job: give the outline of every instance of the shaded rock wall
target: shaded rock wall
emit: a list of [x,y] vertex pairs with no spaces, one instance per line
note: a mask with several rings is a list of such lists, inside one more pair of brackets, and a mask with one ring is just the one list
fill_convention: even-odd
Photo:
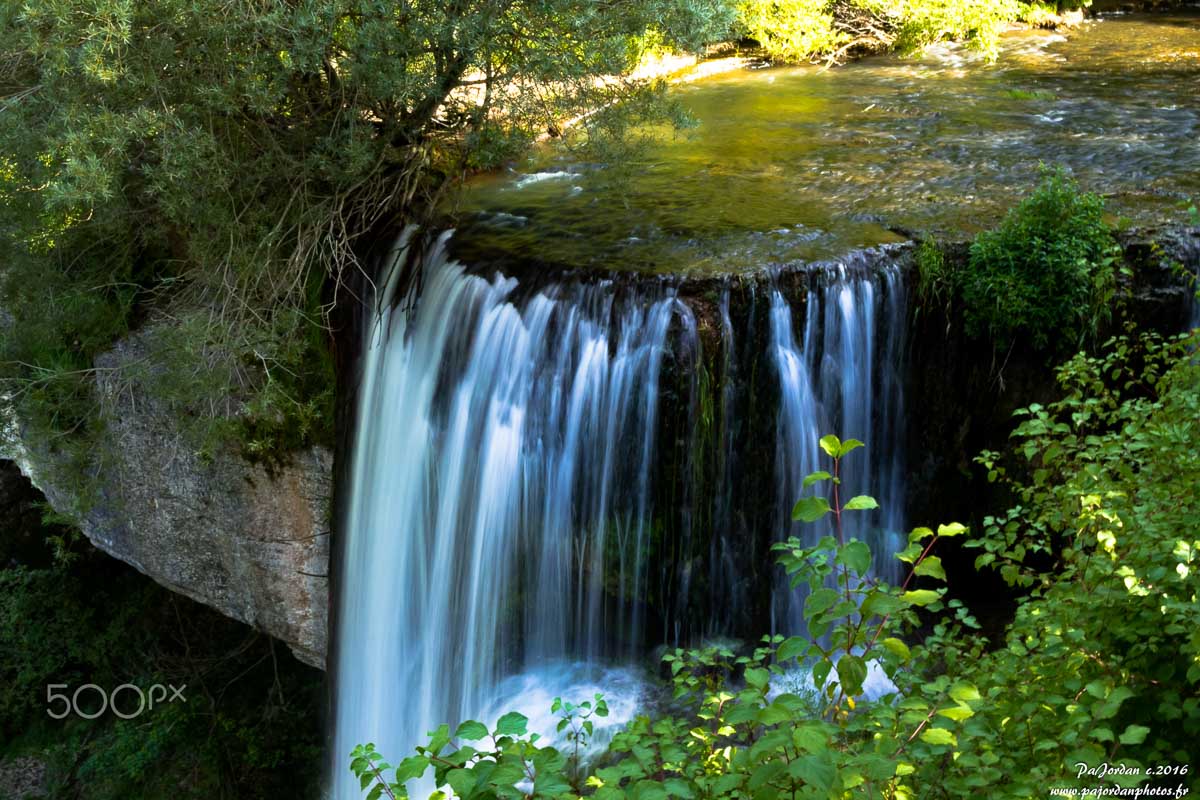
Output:
[[323,668],[327,641],[328,567],[332,454],[319,447],[295,453],[286,464],[272,469],[248,462],[231,452],[207,459],[189,445],[175,414],[144,385],[118,368],[144,359],[149,331],[132,336],[98,360],[97,389],[102,402],[107,427],[102,450],[95,457],[98,497],[84,504],[66,476],[56,474],[54,455],[36,443],[26,443],[21,452],[11,454],[55,509],[75,519],[86,536],[100,549],[130,564],[163,585],[286,642],[304,662]]

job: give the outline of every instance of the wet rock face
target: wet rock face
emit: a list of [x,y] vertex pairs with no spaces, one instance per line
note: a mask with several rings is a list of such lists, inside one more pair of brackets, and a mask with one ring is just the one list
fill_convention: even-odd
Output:
[[130,564],[164,586],[266,632],[289,645],[303,662],[324,668],[327,639],[328,565],[333,454],[319,447],[295,453],[286,464],[271,469],[248,462],[232,452],[205,459],[186,443],[175,413],[136,381],[118,381],[119,367],[142,358],[150,332],[133,335],[98,360],[98,388],[108,425],[102,452],[96,456],[99,497],[81,510],[73,489],[55,475],[53,457],[37,451],[33,442],[21,465],[56,510],[76,517],[84,534],[100,549]]

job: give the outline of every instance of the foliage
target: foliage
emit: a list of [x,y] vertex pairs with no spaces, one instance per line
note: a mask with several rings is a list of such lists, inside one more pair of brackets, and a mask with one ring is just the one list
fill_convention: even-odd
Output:
[[[381,761],[372,744],[354,750],[351,766],[370,798],[407,796],[406,782],[433,768],[435,782],[464,800],[491,798],[747,798],[858,796],[899,796],[912,782],[917,765],[939,763],[952,754],[962,721],[972,716],[981,693],[969,683],[932,675],[946,666],[930,643],[943,643],[960,624],[974,625],[958,603],[950,603],[957,621],[937,626],[925,645],[913,640],[918,608],[941,609],[944,590],[915,587],[945,579],[940,561],[930,553],[939,539],[966,533],[960,524],[913,531],[900,558],[912,567],[908,580],[897,589],[870,577],[871,551],[862,541],[843,539],[842,515],[877,508],[874,499],[860,495],[841,503],[841,460],[863,443],[827,436],[819,443],[832,460],[832,471],[815,473],[805,483],[828,485],[830,492],[798,501],[794,517],[811,521],[833,513],[838,538],[826,537],[810,548],[794,538],[776,547],[794,586],[806,585],[808,637],[767,637],[752,654],[739,656],[724,648],[672,652],[663,657],[672,674],[674,705],[658,719],[640,717],[612,740],[607,760],[581,780],[556,747],[539,745],[520,713],[503,716],[493,731],[473,720],[460,725],[453,735],[442,725],[430,742],[396,767]],[[871,669],[880,669],[895,681],[900,697],[870,701],[862,696]],[[576,709],[555,701],[577,738],[591,733],[586,720],[576,725],[571,714],[591,711],[590,702]],[[785,691],[800,674],[808,689]]]
[[943,40],[962,41],[994,58],[997,53],[999,36],[1011,22],[1032,17],[1040,4],[1007,0],[739,0],[737,7],[737,31],[759,42],[771,58],[779,61],[838,60],[850,52],[863,53],[893,50],[911,54]]
[[1076,347],[1089,335],[1095,335],[1101,322],[1107,318],[1115,284],[1114,265],[1121,252],[1104,220],[1104,201],[1096,195],[1081,192],[1076,183],[1061,170],[1045,170],[1038,188],[1008,213],[998,228],[980,233],[971,247],[968,267],[957,276],[969,334],[988,336],[1001,348],[1024,336],[1037,348],[1060,351]]
[[[33,560],[0,568],[0,747],[0,757],[29,754],[46,765],[49,796],[85,800],[177,798],[317,796],[322,735],[316,712],[322,696],[320,672],[301,665],[265,636],[163,588],[142,575],[77,540],[67,560],[44,551]],[[71,690],[90,682],[108,691],[127,683],[146,689],[155,684],[185,686],[186,703],[160,704],[127,721],[109,712],[95,719],[51,719],[47,714],[47,684],[67,684]],[[122,707],[130,714],[134,701],[122,694]]]
[[[1200,525],[1200,461],[1194,445],[1200,432],[1200,368],[1193,356],[1196,339],[1145,337],[1112,339],[1101,356],[1076,355],[1058,371],[1063,400],[1022,410],[1010,459],[986,452],[980,459],[992,479],[1010,486],[1017,503],[1006,514],[987,518],[976,566],[998,568],[1006,581],[1027,591],[1002,647],[984,657],[972,671],[990,676],[992,689],[978,724],[981,730],[947,776],[947,787],[963,786],[971,771],[1006,788],[996,797],[1024,797],[1046,785],[1058,763],[1119,761],[1131,766],[1188,765],[1200,727],[1200,611],[1196,601],[1200,580],[1196,573]],[[1191,785],[1195,777],[1166,772],[1165,786]]]
[[917,294],[921,301],[922,306],[940,305],[949,301],[951,278],[946,262],[946,258],[936,241],[925,238],[917,247],[914,254],[917,282]]
[[316,0],[266,5],[238,0],[95,0],[32,0],[0,7],[0,302],[7,314],[1,379],[36,438],[74,448],[84,461],[92,443],[55,434],[95,432],[95,357],[130,329],[145,323],[182,332],[153,361],[179,414],[242,433],[254,452],[326,438],[332,414],[328,385],[328,343],[310,329],[326,324],[331,304],[349,299],[355,274],[374,233],[397,222],[419,220],[443,186],[466,171],[493,166],[560,122],[586,110],[609,109],[584,121],[585,132],[600,140],[617,136],[650,105],[663,112],[660,87],[622,78],[650,47],[696,48],[728,27],[730,14],[719,0],[618,0],[600,5],[580,0],[464,0],[391,4],[367,0]]
[[[994,648],[972,631],[976,622],[936,585],[948,577],[931,547],[942,538],[965,533],[960,525],[914,530],[899,558],[912,566],[904,585],[893,589],[870,576],[872,554],[862,542],[841,539],[841,515],[875,506],[870,497],[843,498],[839,464],[860,443],[827,437],[820,442],[833,465],[805,480],[830,490],[798,501],[793,516],[812,521],[833,514],[837,536],[807,547],[793,539],[778,549],[793,586],[806,586],[807,636],[769,637],[751,655],[717,647],[667,653],[675,698],[660,714],[639,718],[613,740],[609,752],[582,781],[565,774],[559,753],[510,728],[494,749],[453,748],[447,732],[402,765],[390,791],[404,797],[403,780],[434,765],[437,779],[463,798],[593,796],[598,798],[967,797],[1028,798],[1051,790],[1120,792],[1122,787],[1156,787],[1175,796],[1194,783],[1191,743],[1200,735],[1200,538],[1200,453],[1200,363],[1193,334],[1164,340],[1154,335],[1109,340],[1101,356],[1077,355],[1058,370],[1063,399],[1022,410],[1011,454],[984,453],[978,461],[1010,489],[1015,504],[1005,514],[989,516],[970,546],[980,550],[975,569],[995,568],[1021,595],[1014,618]],[[877,668],[896,689],[872,700],[860,694]],[[367,787],[383,776],[354,765]],[[938,616],[921,621],[915,612],[922,607]],[[1125,768],[1097,775],[1105,763]]]
[[739,29],[746,35],[760,43],[766,52],[775,60],[797,62],[827,55],[835,51],[851,37],[837,29],[831,3],[826,0],[742,0],[737,5]]

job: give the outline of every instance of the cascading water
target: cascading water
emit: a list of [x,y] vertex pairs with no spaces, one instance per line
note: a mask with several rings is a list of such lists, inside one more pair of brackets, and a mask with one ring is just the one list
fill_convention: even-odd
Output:
[[[899,550],[904,502],[902,450],[903,394],[900,368],[907,322],[905,296],[898,267],[889,266],[877,271],[840,265],[816,276],[823,285],[809,292],[801,342],[796,340],[791,306],[782,292],[773,289],[770,301],[770,346],[781,384],[776,448],[779,514],[776,530],[796,535],[810,545],[833,532],[828,519],[819,525],[792,523],[790,514],[795,500],[816,490],[803,488],[803,477],[827,466],[827,458],[819,451],[818,438],[829,432],[863,441],[866,448],[845,459],[840,478],[847,494],[872,494],[880,504],[879,512],[846,516],[846,535],[868,542],[875,556],[874,572],[894,581],[896,569],[886,555]],[[787,632],[803,631],[802,594],[783,590],[777,592],[777,613],[783,613]]]
[[[641,597],[647,577],[642,558],[653,510],[650,492],[660,368],[668,330],[676,315],[690,316],[665,287],[651,295],[617,299],[607,283],[556,287],[519,300],[514,279],[486,280],[444,260],[440,245],[425,266],[425,286],[400,312],[384,307],[366,349],[352,472],[338,622],[336,753],[343,756],[358,742],[373,741],[390,753],[407,752],[427,731],[486,711],[503,676],[569,659],[591,663],[640,641],[638,602],[616,609],[611,598]],[[337,798],[355,797],[358,787],[338,770]]]
[[[899,267],[866,263],[806,270],[798,289],[726,281],[716,297],[686,294],[684,281],[569,278],[532,287],[509,277],[484,278],[445,258],[444,238],[425,260],[420,287],[394,308],[387,289],[365,345],[340,575],[337,617],[334,797],[349,800],[360,794],[343,761],[355,744],[370,741],[396,761],[439,724],[496,716],[515,707],[536,720],[556,693],[575,701],[605,690],[618,723],[635,713],[640,684],[631,669],[656,641],[679,645],[706,635],[758,635],[770,622],[775,571],[768,544],[789,528],[778,512],[790,510],[805,473],[817,468],[816,438],[827,432],[865,440],[872,454],[845,480],[892,509],[865,522],[861,534],[886,547],[902,513],[899,435],[904,306]],[[796,628],[789,613],[776,627]]]

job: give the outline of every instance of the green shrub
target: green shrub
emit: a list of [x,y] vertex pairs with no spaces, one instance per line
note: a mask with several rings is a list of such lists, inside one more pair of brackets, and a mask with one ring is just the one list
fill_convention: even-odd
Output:
[[833,52],[850,37],[835,28],[835,21],[829,0],[742,0],[737,7],[739,31],[757,41],[772,59],[789,62],[798,62]]
[[1019,16],[1022,5],[1014,0],[913,0],[904,4],[895,46],[900,52],[913,52],[943,40],[965,41],[974,48],[983,51],[993,58],[997,55],[999,37],[1007,25]]
[[[579,771],[565,755],[531,737],[521,714],[507,714],[493,731],[474,721],[441,730],[396,768],[384,764],[371,745],[356,749],[351,764],[371,798],[407,796],[402,782],[431,770],[463,800],[503,798],[630,800],[649,798],[934,798],[985,797],[1018,800],[1055,793],[1129,794],[1120,787],[1165,788],[1172,797],[1195,785],[1194,743],[1200,738],[1200,477],[1200,372],[1195,337],[1109,341],[1102,356],[1077,355],[1059,371],[1063,400],[1022,410],[1010,455],[983,454],[991,479],[1007,484],[1016,502],[1008,512],[983,519],[976,569],[994,568],[1023,593],[1013,620],[995,647],[976,632],[976,622],[938,584],[970,576],[948,575],[932,547],[943,538],[966,532],[960,524],[913,531],[898,558],[911,568],[904,585],[894,588],[869,577],[872,554],[865,544],[841,536],[841,515],[875,507],[870,497],[845,498],[838,464],[859,443],[827,437],[820,442],[833,463],[805,481],[827,490],[797,502],[793,516],[807,522],[832,515],[837,535],[808,548],[793,540],[778,547],[793,586],[807,585],[806,636],[768,637],[750,654],[719,647],[666,653],[675,700],[630,724],[600,761]],[[858,697],[872,660],[896,684],[898,696],[877,703]],[[784,671],[798,660],[812,675],[797,690]],[[598,702],[567,722],[577,737]],[[1106,763],[1126,768],[1096,777]],[[532,788],[516,788],[533,775]]]
[[858,52],[897,51],[910,54],[944,40],[962,41],[994,58],[998,51],[999,36],[1008,24],[1032,14],[1027,5],[1017,0],[804,0],[740,0],[736,6],[735,33],[757,40],[771,58],[780,61],[797,62],[826,57],[852,47]]
[[998,347],[1008,347],[1014,340],[1027,339],[1037,348],[1059,352],[1078,346],[1088,335],[1094,335],[1107,316],[1115,284],[1114,265],[1121,251],[1103,218],[1104,202],[1098,195],[1083,192],[1062,170],[1047,170],[1035,191],[1009,212],[997,229],[979,234],[972,246],[967,269],[959,276],[967,329],[971,335],[990,337]]

